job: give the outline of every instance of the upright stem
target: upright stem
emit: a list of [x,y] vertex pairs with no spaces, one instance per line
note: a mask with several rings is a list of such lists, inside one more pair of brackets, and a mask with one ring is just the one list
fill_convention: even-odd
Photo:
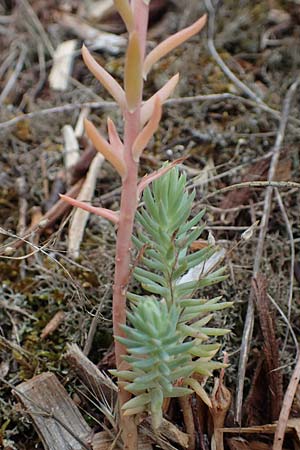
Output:
[[[140,121],[140,107],[134,113],[126,112],[125,115],[124,144],[125,148],[125,160],[128,171],[127,177],[123,180],[121,197],[119,226],[117,236],[115,266],[114,292],[113,295],[113,323],[115,336],[125,336],[120,326],[126,323],[126,294],[130,273],[130,262],[131,240],[133,229],[134,218],[137,206],[137,194],[138,164],[132,159],[132,145],[140,129],[139,123]],[[126,349],[123,344],[116,341],[115,346],[116,364],[118,369],[122,361],[122,355],[126,354]]]
[[[140,111],[142,99],[140,97],[140,103],[133,113],[128,110],[124,110],[124,157],[127,170],[127,174],[122,183],[122,192],[121,197],[119,226],[117,235],[113,300],[113,327],[115,336],[124,336],[121,326],[126,323],[126,294],[130,276],[130,255],[132,242],[131,240],[133,229],[134,219],[137,207],[138,195],[137,191],[138,175],[138,163],[133,160],[132,151],[133,144],[140,131]],[[132,4],[135,22],[135,29],[138,33],[140,48],[142,59],[144,59],[149,7],[145,4],[143,0],[132,0]],[[122,436],[125,450],[137,450],[137,428],[133,417],[126,417],[121,415],[121,420],[123,431]],[[118,370],[122,362],[122,355],[126,355],[126,347],[115,340],[115,346],[116,364]],[[130,394],[120,385],[119,392],[119,400],[120,408],[130,398]]]

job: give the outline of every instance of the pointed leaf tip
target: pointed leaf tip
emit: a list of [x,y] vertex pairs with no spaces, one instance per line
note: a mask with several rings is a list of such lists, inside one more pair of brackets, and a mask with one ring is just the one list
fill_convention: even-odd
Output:
[[162,109],[161,102],[159,96],[156,96],[154,102],[154,106],[152,114],[148,123],[139,134],[134,142],[132,151],[133,153],[133,158],[137,163],[143,151],[158,128],[162,113]]
[[106,141],[97,130],[95,126],[87,118],[84,121],[85,128],[87,135],[92,142],[96,149],[98,151],[112,164],[122,178],[126,175],[127,171],[125,163],[123,159],[123,156]]
[[186,158],[187,157],[183,157],[173,161],[167,165],[162,167],[158,170],[153,172],[150,174],[143,177],[138,186],[138,197],[139,199],[141,195],[144,190],[150,183],[159,178],[170,170],[177,165],[182,163]]
[[113,121],[108,117],[107,122],[108,133],[109,139],[110,145],[111,143],[112,148],[118,152],[122,152],[124,148],[124,146],[120,138],[115,125]]
[[197,33],[202,29],[206,22],[207,16],[205,14],[192,25],[181,30],[168,38],[158,45],[149,53],[145,59],[143,67],[143,74],[145,80],[153,65],[163,57],[175,48],[184,42]]
[[119,13],[123,21],[124,22],[128,32],[129,32],[133,31],[134,27],[134,18],[131,6],[130,5],[128,0],[114,0],[114,3],[115,7]]
[[111,95],[116,101],[122,109],[125,107],[126,102],[125,98],[125,94],[121,86],[117,82],[104,68],[100,66],[88,50],[84,44],[82,47],[82,56],[85,63],[88,68],[95,77]]
[[80,201],[77,200],[66,195],[60,194],[59,194],[61,199],[72,206],[80,208],[90,213],[92,213],[98,216],[100,216],[108,220],[109,220],[115,224],[118,224],[119,220],[119,215],[118,213],[108,209],[99,207],[95,207],[87,203]]
[[171,79],[166,82],[164,86],[160,89],[149,99],[144,103],[141,109],[141,124],[144,125],[150,118],[153,112],[155,102],[155,98],[158,96],[160,100],[161,104],[163,104],[172,94],[179,80],[179,75],[177,72]]

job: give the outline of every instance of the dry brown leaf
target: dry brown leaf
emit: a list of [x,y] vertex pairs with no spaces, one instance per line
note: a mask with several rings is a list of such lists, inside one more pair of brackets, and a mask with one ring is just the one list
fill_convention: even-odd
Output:
[[264,442],[258,441],[251,441],[249,444],[251,450],[272,450],[272,445]]
[[264,341],[263,348],[263,352],[265,359],[268,384],[267,394],[270,404],[270,420],[273,421],[278,419],[281,409],[283,398],[283,376],[282,371],[277,369],[280,367],[279,351],[275,331],[275,322],[270,301],[267,294],[267,281],[265,277],[259,274],[258,274],[253,281],[253,285],[256,297],[256,305],[258,310],[260,325]]
[[249,444],[245,439],[241,438],[230,438],[232,439],[227,439],[227,443],[230,449],[231,450],[249,450],[250,448]]
[[191,252],[192,251],[195,251],[200,250],[207,247],[208,246],[208,242],[206,240],[202,239],[198,239],[198,240],[193,242],[190,247]]

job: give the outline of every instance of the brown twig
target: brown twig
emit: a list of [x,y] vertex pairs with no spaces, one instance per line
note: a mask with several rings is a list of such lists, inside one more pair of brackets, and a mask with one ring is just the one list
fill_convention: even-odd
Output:
[[[264,244],[268,226],[269,218],[271,210],[271,203],[273,192],[274,181],[273,181],[279,158],[281,146],[283,142],[288,121],[291,104],[300,81],[300,77],[297,77],[288,90],[284,100],[281,119],[273,150],[273,155],[271,161],[268,177],[269,186],[267,188],[265,195],[264,209],[260,227],[260,231],[256,253],[253,269],[253,277],[256,277],[259,271],[263,252]],[[242,415],[243,390],[249,351],[251,342],[254,322],[254,305],[253,301],[254,297],[254,292],[252,287],[250,294],[247,311],[240,354],[239,368],[238,373],[238,382],[236,398],[236,405],[235,418],[238,423],[241,423]]]
[[219,194],[221,194],[238,189],[241,189],[246,187],[257,188],[263,188],[267,187],[267,188],[272,190],[273,187],[280,188],[295,188],[299,189],[300,187],[300,183],[295,182],[275,181],[254,181],[252,182],[244,182],[235,184],[215,191],[209,194],[205,197],[202,199],[205,200],[211,198]]

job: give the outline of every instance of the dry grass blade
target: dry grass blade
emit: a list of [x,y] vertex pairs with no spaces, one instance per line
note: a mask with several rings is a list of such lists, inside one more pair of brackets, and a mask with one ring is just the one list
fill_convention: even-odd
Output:
[[22,45],[19,57],[16,66],[14,70],[10,76],[8,81],[6,85],[2,91],[0,95],[0,105],[2,105],[8,95],[13,88],[22,69],[26,58],[27,52],[27,48],[23,45]]

